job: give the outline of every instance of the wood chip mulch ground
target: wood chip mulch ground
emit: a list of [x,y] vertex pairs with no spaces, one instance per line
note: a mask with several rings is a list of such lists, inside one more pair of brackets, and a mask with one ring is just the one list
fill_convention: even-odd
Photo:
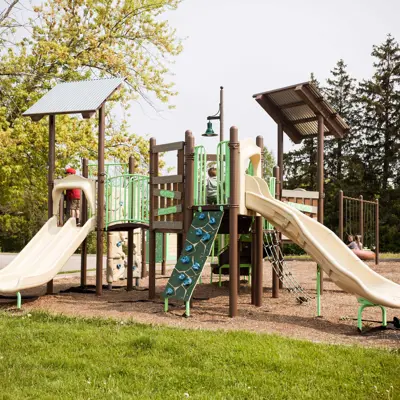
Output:
[[[160,324],[182,328],[212,330],[217,329],[272,333],[294,338],[334,344],[355,344],[372,347],[400,348],[400,330],[369,330],[380,325],[373,322],[364,322],[364,333],[360,335],[357,329],[356,321],[358,304],[355,296],[345,293],[325,277],[322,301],[322,318],[316,318],[315,288],[316,284],[316,263],[308,261],[288,261],[287,265],[301,285],[312,295],[313,299],[307,303],[299,304],[292,294],[282,288],[279,299],[271,299],[271,269],[269,264],[265,262],[263,306],[258,308],[251,305],[250,287],[242,280],[239,302],[239,317],[233,319],[228,317],[229,298],[227,276],[222,287],[218,287],[216,274],[212,285],[208,267],[203,273],[203,283],[196,288],[190,318],[183,318],[184,306],[171,299],[168,313],[164,313],[163,300],[159,297],[169,277],[157,275],[157,293],[156,300],[148,301],[147,278],[141,279],[139,288],[130,292],[125,290],[126,281],[116,282],[113,290],[103,290],[102,297],[97,297],[93,290],[89,293],[78,293],[68,289],[79,286],[79,276],[67,276],[59,277],[55,280],[54,287],[57,294],[45,295],[45,286],[23,292],[23,311],[42,310],[74,316],[92,316],[122,320],[130,319],[141,323]],[[375,271],[400,284],[400,263],[392,262],[381,262],[380,266],[370,265]],[[377,308],[367,308],[363,314],[363,319],[381,321],[381,311]],[[0,298],[0,308],[15,312],[15,302],[9,298]],[[392,321],[394,316],[400,317],[400,310],[388,309],[388,321]],[[88,285],[94,285],[96,279],[92,276],[88,278]]]

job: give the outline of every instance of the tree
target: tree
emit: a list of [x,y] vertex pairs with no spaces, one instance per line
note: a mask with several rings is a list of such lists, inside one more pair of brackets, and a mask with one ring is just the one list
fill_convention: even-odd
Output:
[[[20,115],[25,110],[58,82],[96,78],[120,76],[126,78],[126,87],[107,103],[106,156],[108,160],[127,162],[128,155],[134,155],[144,174],[148,169],[148,144],[147,139],[131,133],[125,118],[132,100],[143,99],[156,107],[149,99],[151,95],[162,103],[169,104],[175,93],[167,67],[183,48],[174,31],[163,18],[163,13],[178,6],[180,0],[131,0],[111,2],[107,0],[81,0],[77,2],[58,0],[49,1],[34,9],[35,17],[30,20],[33,34],[11,44],[7,50],[0,53],[0,165],[0,247],[7,241],[9,248],[16,249],[38,230],[46,215],[46,186],[48,134],[47,118],[35,124]],[[79,168],[81,157],[97,158],[97,121],[60,116],[57,119],[56,146],[56,174],[60,175],[66,163]],[[117,100],[123,105],[122,117],[117,118],[113,106]]]
[[[339,115],[352,127],[356,119],[355,110],[355,79],[350,77],[346,70],[347,66],[341,58],[331,72],[331,78],[327,78],[327,84],[323,91],[328,101]],[[354,128],[344,139],[327,138],[325,141],[325,172],[328,179],[335,183],[337,187],[341,187],[345,172],[349,173],[352,169],[345,165],[345,160],[348,162],[357,150],[354,145],[359,146],[359,136]]]
[[[362,180],[363,174],[362,158],[360,152],[361,137],[354,125],[356,118],[355,93],[356,89],[355,83],[355,79],[351,78],[347,71],[347,66],[341,58],[337,63],[331,72],[331,76],[327,80],[327,84],[322,90],[328,102],[332,105],[334,109],[348,124],[351,128],[350,132],[346,137],[339,139],[332,136],[325,138],[324,149],[325,200],[325,224],[335,231],[338,226],[338,193],[341,189],[348,195],[358,196],[360,192],[359,184]],[[355,189],[359,193],[353,193]]]
[[373,47],[372,55],[375,60],[373,64],[375,71],[372,78],[361,82],[358,89],[358,97],[360,116],[358,123],[358,128],[364,137],[363,158],[365,171],[364,178],[364,192],[371,197],[380,197],[380,205],[381,241],[384,251],[399,251],[398,238],[400,234],[400,184],[399,164],[400,134],[400,52],[399,43],[389,34],[383,44]]
[[[314,136],[313,138],[304,138],[299,148],[288,153],[284,154],[284,177],[286,180],[286,188],[302,188],[308,190],[316,190],[317,158],[317,140]],[[318,89],[320,85],[318,81],[312,72],[310,75],[310,82],[314,84]]]
[[262,157],[263,157],[263,163],[262,167],[263,167],[262,175],[265,180],[266,180],[273,176],[273,169],[276,164],[276,162],[272,152],[265,146],[264,145]]
[[372,79],[361,81],[358,90],[358,99],[360,110],[359,128],[364,136],[365,140],[365,153],[364,160],[366,167],[366,179],[369,191],[373,193],[388,189],[390,180],[399,181],[400,174],[398,174],[399,159],[400,131],[400,50],[399,45],[392,36],[388,35],[386,40],[383,44],[373,47],[372,56],[376,58],[374,64],[375,72]]

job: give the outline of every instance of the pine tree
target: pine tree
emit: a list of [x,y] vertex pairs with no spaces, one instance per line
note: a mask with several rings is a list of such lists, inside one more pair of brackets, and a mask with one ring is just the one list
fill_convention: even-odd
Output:
[[365,144],[366,150],[364,158],[366,174],[366,183],[369,190],[372,194],[387,190],[391,180],[399,181],[400,176],[398,172],[400,139],[400,49],[399,45],[392,36],[388,35],[386,40],[383,44],[373,47],[372,55],[376,60],[373,65],[375,69],[372,79],[361,81],[358,90],[358,99],[360,110],[359,128],[365,137]]
[[380,198],[380,217],[382,251],[399,251],[400,219],[399,211],[400,207],[400,181],[399,166],[400,156],[399,152],[400,146],[400,50],[399,43],[389,34],[383,44],[373,47],[372,55],[375,60],[373,64],[375,70],[372,78],[361,82],[358,89],[358,99],[360,116],[358,126],[364,137],[364,161],[365,167],[364,184],[366,192],[371,196],[376,196]]
[[[303,188],[307,190],[316,190],[317,160],[317,138],[313,137],[314,138],[304,138],[298,149],[292,151],[284,154],[284,164],[285,182],[286,180],[285,188],[291,189],[298,188]],[[314,84],[318,89],[320,85],[318,81],[315,77],[313,73],[310,74],[310,82]]]
[[[327,79],[327,85],[323,90],[328,102],[332,105],[336,112],[347,122],[350,127],[353,127],[355,119],[355,107],[354,103],[355,97],[355,79],[350,77],[346,70],[347,66],[341,58],[331,72],[332,77]],[[356,129],[351,129],[351,131],[345,138],[339,139],[332,137],[328,138],[325,142],[325,176],[338,187],[343,187],[344,176],[348,174],[352,171],[348,165],[353,156],[358,154],[354,146],[358,136]]]

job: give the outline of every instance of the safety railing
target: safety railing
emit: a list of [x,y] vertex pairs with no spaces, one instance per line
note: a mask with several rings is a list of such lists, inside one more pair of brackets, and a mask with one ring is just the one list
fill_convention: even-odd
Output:
[[218,186],[217,197],[217,204],[229,204],[230,184],[230,154],[229,141],[223,141],[218,144],[217,149],[217,182]]
[[124,174],[119,176],[111,177],[106,180],[106,219],[105,224],[107,229],[109,225],[117,223],[140,223],[149,224],[149,204],[150,200],[149,193],[149,177],[137,174]]
[[200,145],[201,146],[195,146],[194,159],[194,205],[202,205],[206,204],[206,193],[207,171],[207,157],[205,147]]

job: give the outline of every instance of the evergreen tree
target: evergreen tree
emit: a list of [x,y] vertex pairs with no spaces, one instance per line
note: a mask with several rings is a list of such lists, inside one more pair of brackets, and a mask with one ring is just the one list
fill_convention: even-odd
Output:
[[375,70],[372,78],[361,82],[358,89],[358,100],[360,117],[358,121],[358,129],[362,132],[364,139],[363,151],[365,172],[364,179],[365,192],[370,196],[376,196],[380,198],[381,250],[386,251],[399,251],[400,221],[400,175],[398,171],[399,166],[400,132],[400,50],[399,43],[389,34],[383,44],[373,47],[372,55],[375,59],[373,66]]
[[358,127],[364,136],[365,146],[364,160],[365,164],[365,176],[367,189],[372,194],[387,190],[391,180],[398,182],[400,176],[398,172],[400,137],[400,50],[399,45],[392,36],[388,35],[386,41],[378,46],[373,46],[372,55],[375,59],[374,65],[375,71],[372,79],[361,81],[358,90],[358,99],[360,110],[360,117]]
[[[288,153],[284,154],[284,172],[285,188],[290,189],[299,188],[303,188],[307,190],[316,190],[317,178],[316,180],[317,170],[317,137],[305,138],[301,143],[299,148]],[[314,84],[318,89],[320,85],[318,81],[315,77],[313,73],[310,74],[310,82]]]
[[[353,127],[345,138],[340,139],[330,136],[325,138],[324,149],[325,200],[325,225],[336,231],[338,228],[338,195],[339,190],[343,190],[347,195],[356,195],[353,191],[353,187],[359,195],[359,183],[362,179],[363,168],[359,150],[359,133]],[[347,122],[350,127],[354,126],[355,116],[355,79],[351,78],[347,72],[346,65],[342,59],[337,62],[331,73],[331,77],[327,79],[327,85],[322,90],[327,100],[341,117]]]
[[[324,147],[325,151],[325,176],[338,187],[343,187],[344,177],[353,171],[353,168],[349,168],[354,155],[357,155],[358,141],[359,136],[356,130],[352,129],[350,133],[345,137],[341,139],[337,139],[333,137],[326,138]],[[341,58],[337,63],[333,70],[331,70],[331,78],[327,78],[327,85],[323,90],[327,100],[333,107],[338,114],[347,122],[350,127],[354,127],[355,117],[355,107],[354,103],[355,97],[355,79],[351,78],[346,70],[347,66]]]

